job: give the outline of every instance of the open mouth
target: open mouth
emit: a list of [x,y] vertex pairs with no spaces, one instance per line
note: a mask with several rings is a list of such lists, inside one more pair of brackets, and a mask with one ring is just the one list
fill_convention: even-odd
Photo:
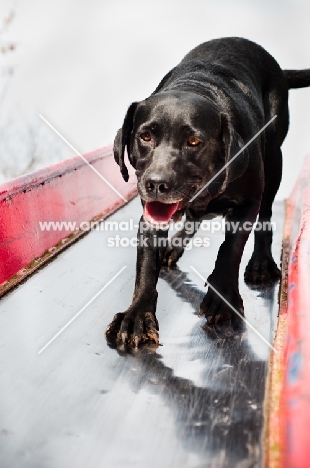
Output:
[[179,202],[171,203],[164,203],[155,201],[153,202],[146,202],[144,209],[144,219],[149,222],[157,224],[160,223],[168,223],[171,219],[174,214],[178,209],[179,205]]

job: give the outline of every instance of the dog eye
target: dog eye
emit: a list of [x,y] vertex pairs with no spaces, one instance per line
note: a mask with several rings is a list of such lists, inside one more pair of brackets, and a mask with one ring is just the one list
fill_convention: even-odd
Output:
[[144,141],[148,142],[151,141],[152,137],[150,132],[146,131],[147,132],[144,132],[140,134],[140,138]]
[[190,146],[195,147],[193,146],[198,146],[201,142],[196,136],[190,136],[187,141],[187,145]]

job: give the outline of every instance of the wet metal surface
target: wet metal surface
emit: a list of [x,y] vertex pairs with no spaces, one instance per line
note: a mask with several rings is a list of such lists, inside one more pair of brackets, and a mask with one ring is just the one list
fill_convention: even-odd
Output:
[[[249,328],[233,337],[223,337],[216,332],[206,333],[201,327],[206,321],[197,315],[199,304],[206,290],[201,279],[190,269],[193,265],[205,278],[211,273],[219,246],[223,238],[221,232],[197,232],[198,237],[210,237],[210,247],[194,247],[182,257],[176,270],[164,270],[158,284],[159,297],[157,311],[160,328],[160,346],[156,352],[145,349],[135,355],[121,356],[106,344],[104,332],[114,313],[124,310],[130,304],[135,277],[135,247],[109,247],[117,234],[127,238],[135,238],[135,229],[126,232],[130,218],[137,224],[141,211],[137,198],[107,220],[126,223],[117,231],[94,231],[66,251],[0,302],[1,352],[0,375],[0,467],[58,468],[127,467],[258,467],[263,465],[262,438],[264,393],[269,354],[269,347]],[[240,292],[244,300],[246,319],[272,344],[278,308],[278,286],[255,291],[248,288],[242,281],[244,269],[252,251],[252,236],[242,260]],[[37,353],[123,266],[127,267],[42,353]],[[283,209],[282,202],[274,206],[274,220],[278,224],[274,237],[274,256],[279,266],[280,261]]]

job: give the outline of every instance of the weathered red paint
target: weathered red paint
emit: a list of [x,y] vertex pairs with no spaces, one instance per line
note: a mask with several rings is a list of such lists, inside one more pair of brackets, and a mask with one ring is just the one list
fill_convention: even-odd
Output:
[[[44,169],[15,179],[0,186],[0,285],[10,279],[18,272],[28,266],[34,259],[39,257],[48,249],[54,246],[71,233],[70,231],[58,230],[42,231],[39,222],[50,221],[56,221],[75,222],[77,227],[84,221],[89,221],[96,216],[110,214],[125,203],[123,199],[118,195],[79,157],[75,157]],[[124,182],[112,155],[112,147],[107,147],[85,155],[86,159],[129,201],[136,193],[136,181],[134,172],[131,168],[129,183]]]
[[282,436],[281,446],[282,454],[282,466],[286,467],[303,468],[309,468],[310,433],[309,428],[310,420],[310,290],[310,161],[310,155],[306,160],[302,171],[289,200],[291,224],[291,235],[290,258],[288,272],[287,330],[283,356],[284,374],[283,386],[281,398],[281,412],[280,421]]

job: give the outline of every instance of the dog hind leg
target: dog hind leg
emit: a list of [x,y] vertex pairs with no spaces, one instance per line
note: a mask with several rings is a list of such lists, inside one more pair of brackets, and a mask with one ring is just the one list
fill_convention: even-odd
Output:
[[[246,268],[244,276],[246,283],[255,285],[275,283],[282,276],[273,258],[271,249],[273,236],[271,223],[272,209],[272,205],[276,194],[280,184],[282,172],[282,153],[280,148],[266,151],[265,168],[265,188],[262,197],[258,220],[254,234],[255,238],[254,249],[252,256]],[[272,152],[272,154],[267,153]]]

